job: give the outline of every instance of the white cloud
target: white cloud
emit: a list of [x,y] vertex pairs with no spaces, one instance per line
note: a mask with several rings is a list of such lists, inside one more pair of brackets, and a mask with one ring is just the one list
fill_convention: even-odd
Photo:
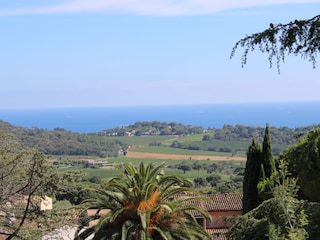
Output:
[[213,14],[221,11],[238,8],[272,5],[279,4],[310,3],[320,3],[320,0],[259,0],[261,1],[253,0],[64,0],[63,2],[55,5],[51,5],[44,7],[22,8],[0,10],[0,15],[12,15],[35,14],[52,14],[65,13],[88,12],[103,12],[117,14],[130,14],[152,16],[168,16],[191,15],[200,15]]

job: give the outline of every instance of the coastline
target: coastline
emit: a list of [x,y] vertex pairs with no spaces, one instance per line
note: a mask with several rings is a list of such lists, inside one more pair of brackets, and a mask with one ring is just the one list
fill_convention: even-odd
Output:
[[233,125],[256,126],[264,127],[268,122],[269,126],[294,128],[304,126],[309,126],[315,124],[319,124],[320,114],[320,102],[300,102],[296,103],[290,102],[288,103],[253,103],[221,104],[185,105],[159,106],[143,106],[83,108],[43,109],[30,109],[0,110],[0,119],[13,125],[29,128],[35,128],[52,130],[56,128],[62,128],[72,132],[87,133],[94,133],[113,128],[126,126],[138,122],[150,121],[171,122],[180,123],[184,125],[200,126],[204,128],[221,128],[225,125]]

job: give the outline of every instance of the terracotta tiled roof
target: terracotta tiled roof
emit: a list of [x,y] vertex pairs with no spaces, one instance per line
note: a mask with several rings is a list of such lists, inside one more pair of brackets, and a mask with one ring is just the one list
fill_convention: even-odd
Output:
[[212,235],[212,239],[217,240],[227,240],[227,239],[226,235],[228,230],[226,229],[206,229],[206,230],[210,235],[211,237]]
[[208,211],[241,211],[242,209],[242,194],[234,193],[228,193],[224,194],[209,194],[205,196],[212,200],[204,208]]
[[[209,212],[226,211],[241,211],[242,209],[242,194],[236,193],[228,193],[224,194],[203,194],[199,196],[209,199],[207,200],[209,201],[197,200],[190,201],[190,203],[202,208],[207,211]],[[179,194],[181,195],[176,195],[177,198],[182,197],[194,196],[196,195],[184,194]]]

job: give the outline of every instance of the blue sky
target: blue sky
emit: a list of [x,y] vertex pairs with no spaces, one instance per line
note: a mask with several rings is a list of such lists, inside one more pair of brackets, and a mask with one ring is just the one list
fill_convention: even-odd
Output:
[[235,43],[245,35],[261,31],[268,27],[270,23],[285,23],[295,19],[307,19],[319,14],[320,1],[291,0],[228,0],[153,0],[30,0],[28,1],[5,1],[0,4],[0,85],[0,109],[41,108],[122,106],[151,105],[201,104],[247,102],[320,101],[319,64],[314,70],[311,63],[298,57],[288,57],[285,63],[281,64],[281,74],[279,75],[276,68],[269,68],[267,56],[255,51],[249,55],[248,65],[241,69],[241,49],[238,50],[236,56],[230,60],[230,52]]

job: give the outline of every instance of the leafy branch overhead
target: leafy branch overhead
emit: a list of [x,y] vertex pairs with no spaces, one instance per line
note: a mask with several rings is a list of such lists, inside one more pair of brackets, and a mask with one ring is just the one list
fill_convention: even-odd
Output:
[[237,49],[240,47],[244,48],[241,61],[242,67],[247,64],[248,52],[253,51],[257,48],[263,53],[267,53],[270,66],[271,68],[275,59],[278,71],[280,71],[280,62],[285,60],[286,55],[292,54],[296,56],[301,56],[302,58],[312,62],[314,68],[315,68],[317,55],[320,50],[320,15],[319,15],[307,20],[296,20],[286,24],[270,24],[270,27],[262,32],[252,34],[238,41],[233,48],[231,54],[230,59],[234,56]]

